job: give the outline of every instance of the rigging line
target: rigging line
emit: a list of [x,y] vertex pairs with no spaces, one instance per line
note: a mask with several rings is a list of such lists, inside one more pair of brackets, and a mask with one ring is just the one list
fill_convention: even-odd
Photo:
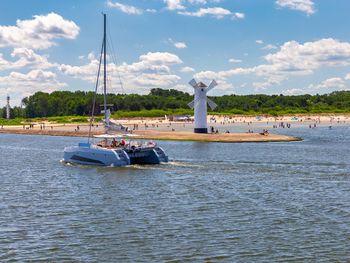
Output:
[[88,144],[90,141],[91,131],[92,123],[94,118],[94,114],[96,101],[96,96],[99,83],[99,80],[101,68],[102,57],[103,51],[103,42],[102,44],[101,51],[100,55],[99,64],[97,75],[95,89],[94,98],[93,96],[93,101],[92,112],[89,127],[88,140]]
[[107,25],[108,31],[107,33],[110,40],[110,48],[112,52],[112,58],[114,61],[115,67],[116,65],[116,69],[118,76],[119,82],[123,93],[125,93],[124,88],[123,82],[122,82],[120,73],[118,69],[118,61],[116,56],[116,52],[115,52],[113,40],[110,34],[110,28],[108,23]]
[[[117,60],[115,54],[115,53],[116,52],[112,51],[111,57],[115,66],[117,74],[117,75],[119,82],[120,85],[123,93],[125,93],[124,91],[124,87],[123,83],[121,79],[121,75],[118,69],[118,65]],[[111,50],[114,50],[113,44],[108,41],[107,40],[107,45],[109,46]]]

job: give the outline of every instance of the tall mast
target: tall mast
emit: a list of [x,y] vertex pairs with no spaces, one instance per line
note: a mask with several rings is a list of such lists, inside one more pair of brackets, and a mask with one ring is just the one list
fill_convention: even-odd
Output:
[[104,54],[103,52],[104,62],[104,116],[105,122],[107,119],[107,112],[106,91],[107,80],[106,77],[107,72],[106,57],[106,14],[103,14],[104,18],[104,31],[103,46]]

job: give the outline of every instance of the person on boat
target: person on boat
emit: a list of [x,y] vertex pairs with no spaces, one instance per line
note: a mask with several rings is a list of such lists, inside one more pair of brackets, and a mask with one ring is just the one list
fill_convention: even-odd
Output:
[[118,142],[114,139],[116,138],[113,138],[111,146],[112,148],[116,148],[118,144]]
[[123,138],[120,143],[121,146],[125,146],[126,144],[125,140]]

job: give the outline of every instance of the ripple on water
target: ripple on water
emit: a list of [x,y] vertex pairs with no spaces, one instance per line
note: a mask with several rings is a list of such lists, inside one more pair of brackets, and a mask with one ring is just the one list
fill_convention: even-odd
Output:
[[168,164],[156,166],[104,167],[79,166],[61,163],[63,146],[75,144],[80,138],[32,136],[6,135],[0,135],[0,174],[2,182],[0,188],[0,261],[5,262],[224,262],[345,262],[349,259],[350,231],[348,220],[350,213],[350,166],[348,160],[350,136],[341,129],[334,128],[327,138],[319,139],[323,135],[318,131],[293,130],[306,141],[293,143],[255,144],[232,144],[180,142],[160,142],[172,159]]

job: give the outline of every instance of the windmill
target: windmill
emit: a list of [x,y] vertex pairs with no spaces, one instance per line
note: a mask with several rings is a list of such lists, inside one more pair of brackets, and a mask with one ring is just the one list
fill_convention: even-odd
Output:
[[11,110],[10,105],[10,96],[7,96],[6,112],[6,119],[10,119],[10,108]]
[[208,133],[207,124],[207,103],[212,110],[213,110],[218,106],[213,101],[207,98],[207,93],[216,86],[217,86],[217,82],[214,80],[211,82],[209,86],[206,85],[202,82],[197,83],[196,80],[192,79],[189,83],[194,89],[195,91],[194,96],[194,100],[188,104],[189,107],[193,109],[194,107],[194,115],[195,123],[194,132],[197,133]]

